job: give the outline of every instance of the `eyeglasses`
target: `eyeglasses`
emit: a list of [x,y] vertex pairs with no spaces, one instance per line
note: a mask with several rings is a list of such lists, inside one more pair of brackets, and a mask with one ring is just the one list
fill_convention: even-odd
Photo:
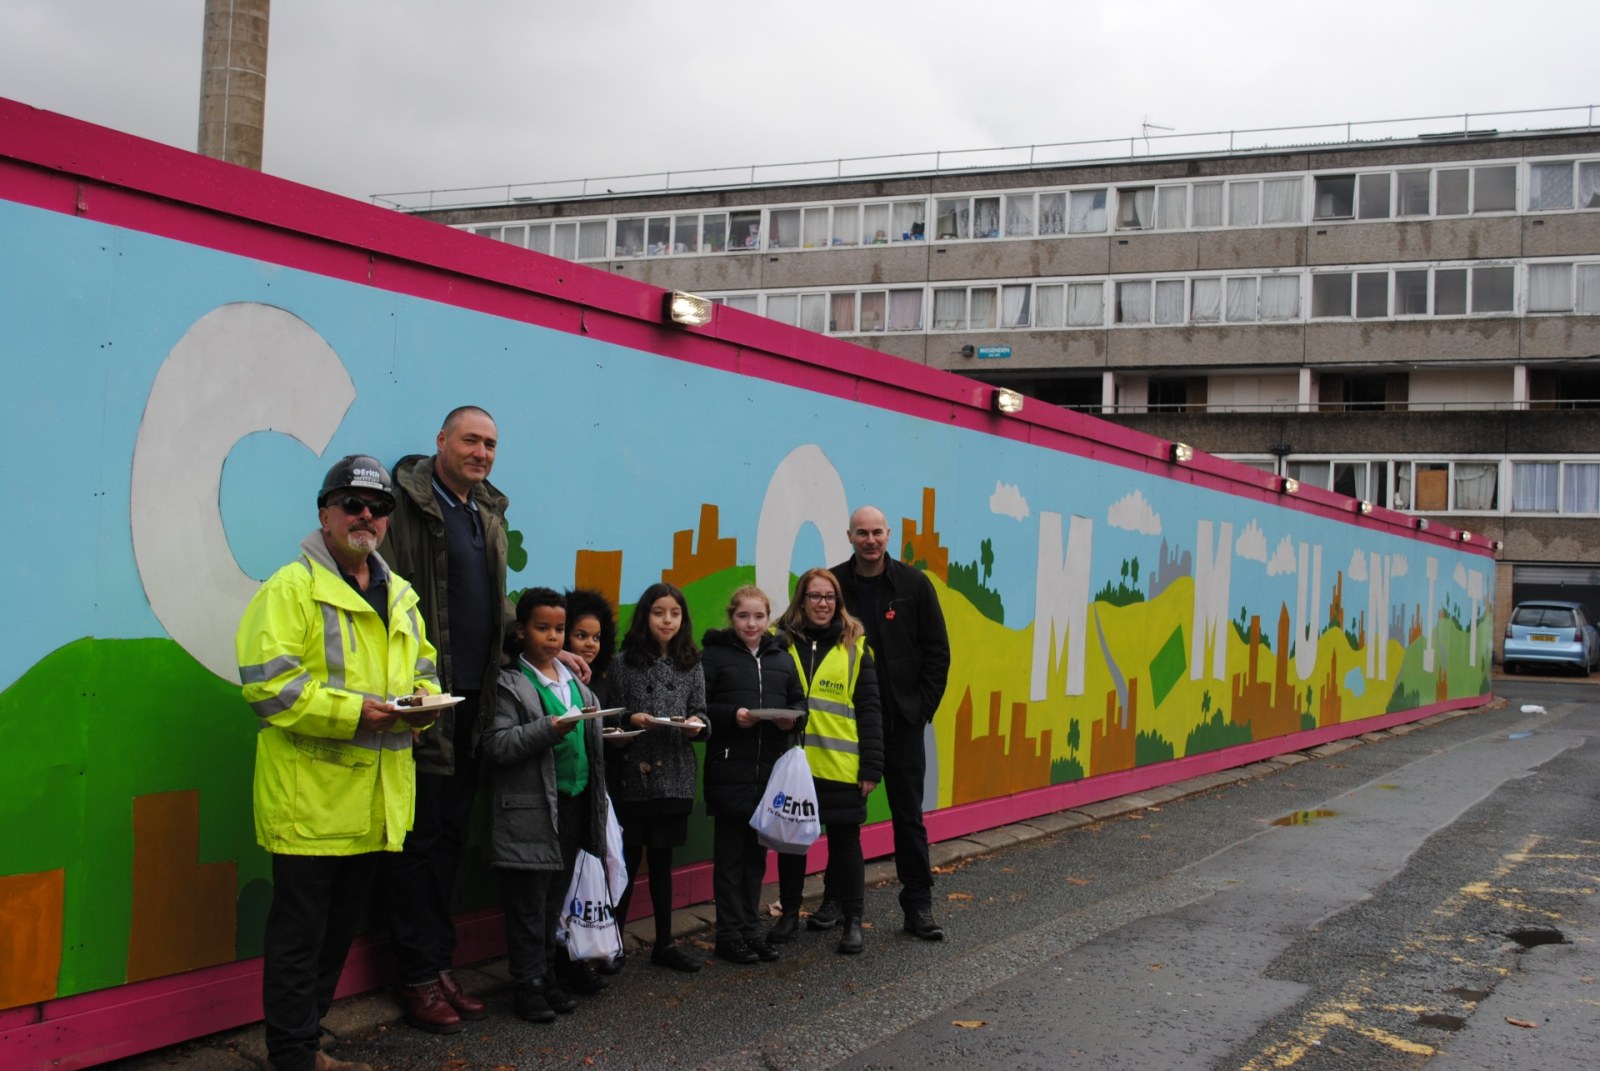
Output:
[[353,517],[359,516],[364,511],[370,511],[374,519],[389,516],[395,508],[392,500],[382,499],[371,499],[354,495],[350,495],[331,501],[330,504],[335,504],[346,514]]
[[837,601],[837,595],[834,593],[806,592],[804,595],[805,600],[813,603],[824,604],[829,604]]

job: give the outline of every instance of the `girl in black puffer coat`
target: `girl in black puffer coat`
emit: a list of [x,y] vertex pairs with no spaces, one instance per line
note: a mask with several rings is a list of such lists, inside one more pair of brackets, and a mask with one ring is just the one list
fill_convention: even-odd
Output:
[[[734,591],[727,608],[729,629],[707,631],[702,640],[707,712],[712,728],[712,742],[705,751],[704,790],[707,810],[714,820],[714,890],[718,957],[738,964],[776,960],[779,956],[759,930],[760,894],[768,853],[749,824],[778,757],[795,743],[795,729],[804,718],[805,698],[793,660],[783,643],[767,631],[771,603],[759,587],[747,586]],[[751,711],[790,709],[792,717],[756,718]]]

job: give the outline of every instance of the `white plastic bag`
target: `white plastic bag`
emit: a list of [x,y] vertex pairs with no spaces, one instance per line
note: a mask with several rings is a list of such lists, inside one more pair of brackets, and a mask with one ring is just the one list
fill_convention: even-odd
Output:
[[775,764],[764,794],[749,823],[756,832],[761,843],[776,851],[794,854],[804,854],[822,833],[816,790],[804,748],[797,746],[784,753]]
[[617,921],[603,862],[587,850],[580,850],[557,929],[557,939],[564,942],[569,956],[573,961],[614,959],[622,953],[621,931]]
[[614,904],[619,903],[628,885],[628,875],[624,858],[622,832],[620,825],[615,815],[613,806],[608,794],[606,802],[607,821],[605,863],[609,890]]

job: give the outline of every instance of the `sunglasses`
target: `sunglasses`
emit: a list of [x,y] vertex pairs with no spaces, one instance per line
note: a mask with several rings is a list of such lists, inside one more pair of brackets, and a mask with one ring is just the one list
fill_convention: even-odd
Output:
[[394,511],[394,503],[388,499],[381,500],[349,495],[341,498],[330,500],[329,505],[336,505],[346,514],[353,517],[359,516],[364,511],[370,511],[374,518],[386,517]]

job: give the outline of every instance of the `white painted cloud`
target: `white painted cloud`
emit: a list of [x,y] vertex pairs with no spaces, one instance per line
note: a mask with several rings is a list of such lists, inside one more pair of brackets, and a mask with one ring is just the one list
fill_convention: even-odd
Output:
[[1462,588],[1466,588],[1468,584],[1467,572],[1463,564],[1458,562],[1452,575],[1455,583]]
[[1358,548],[1353,553],[1351,561],[1346,571],[1347,576],[1354,581],[1363,582],[1368,580],[1366,555]]
[[989,500],[989,507],[992,513],[1007,516],[1019,521],[1026,519],[1030,513],[1029,506],[1019,487],[997,481],[995,489]]
[[1391,578],[1397,578],[1407,575],[1409,568],[1408,558],[1402,554],[1397,553],[1390,556],[1390,574]]
[[1289,536],[1283,536],[1267,565],[1268,576],[1274,576],[1284,574],[1294,573],[1297,569],[1293,543]]
[[1146,535],[1159,535],[1161,531],[1161,520],[1139,490],[1136,489],[1109,508],[1107,520],[1112,527],[1139,532]]
[[1267,559],[1267,545],[1264,531],[1253,518],[1243,530],[1236,542],[1235,551],[1242,558],[1264,563]]

